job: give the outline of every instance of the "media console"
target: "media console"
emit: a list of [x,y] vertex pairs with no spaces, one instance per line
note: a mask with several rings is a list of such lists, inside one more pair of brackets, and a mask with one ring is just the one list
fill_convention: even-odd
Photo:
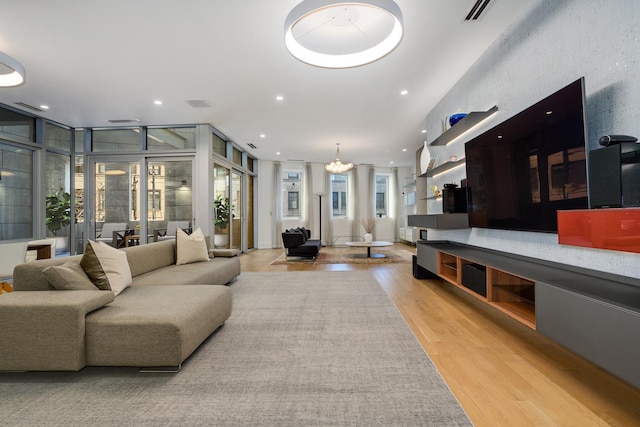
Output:
[[640,331],[640,279],[623,276],[482,248],[449,242],[417,241],[417,264],[449,283],[483,301],[524,324],[556,341],[640,389],[640,342],[637,338]]

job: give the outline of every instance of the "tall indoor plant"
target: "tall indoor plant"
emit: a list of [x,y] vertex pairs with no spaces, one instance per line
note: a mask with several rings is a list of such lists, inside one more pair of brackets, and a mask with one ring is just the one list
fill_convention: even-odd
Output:
[[214,209],[215,213],[214,226],[215,224],[214,243],[214,247],[227,247],[229,235],[227,229],[230,218],[230,199],[219,193],[214,200]]
[[51,234],[55,237],[56,243],[55,247],[60,251],[65,251],[68,247],[68,235],[57,237],[60,230],[69,226],[71,222],[71,195],[61,188],[57,191],[47,196],[46,197],[46,217],[45,221],[47,228]]
[[57,233],[63,228],[71,224],[71,215],[70,211],[71,205],[71,197],[69,193],[65,192],[63,188],[61,188],[56,192],[51,194],[46,197],[46,226],[53,236],[57,237]]

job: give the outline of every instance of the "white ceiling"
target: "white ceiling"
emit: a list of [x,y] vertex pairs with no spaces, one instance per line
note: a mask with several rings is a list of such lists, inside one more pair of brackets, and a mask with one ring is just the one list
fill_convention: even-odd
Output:
[[[527,0],[493,0],[478,21],[467,24],[463,19],[476,0],[395,0],[404,14],[405,35],[399,46],[382,60],[351,69],[324,69],[304,64],[290,55],[284,45],[284,19],[299,0],[2,0],[0,10],[0,50],[17,59],[26,69],[26,83],[16,88],[0,88],[0,102],[11,105],[18,101],[35,106],[46,104],[51,108],[40,115],[73,127],[106,127],[111,119],[138,119],[142,125],[209,123],[259,159],[329,162],[339,141],[342,160],[363,164],[411,166],[425,136],[420,133],[427,114],[505,28],[525,13]],[[211,108],[192,108],[185,100],[207,100]]]

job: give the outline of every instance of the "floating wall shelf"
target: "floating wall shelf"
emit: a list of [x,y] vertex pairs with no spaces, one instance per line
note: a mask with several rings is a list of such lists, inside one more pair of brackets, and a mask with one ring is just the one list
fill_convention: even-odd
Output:
[[441,135],[429,144],[431,146],[442,146],[446,145],[467,131],[471,129],[498,111],[497,105],[495,105],[487,111],[471,112],[448,130]]
[[432,169],[425,174],[420,176],[432,177],[435,175],[442,173],[461,165],[465,163],[465,157],[456,161],[452,161],[446,162]]

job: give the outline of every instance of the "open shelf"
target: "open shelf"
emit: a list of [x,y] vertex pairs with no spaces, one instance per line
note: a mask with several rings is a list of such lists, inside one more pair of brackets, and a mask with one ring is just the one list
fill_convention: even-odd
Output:
[[432,146],[442,146],[447,144],[486,119],[493,114],[498,111],[497,105],[495,105],[487,111],[471,112],[457,123],[429,144]]
[[438,166],[428,171],[421,176],[431,177],[438,174],[443,173],[449,170],[459,166],[465,163],[465,158],[454,161],[449,161],[445,162]]
[[535,329],[535,282],[496,269],[490,268],[489,271],[488,301],[495,307]]
[[459,280],[459,259],[456,257],[439,251],[438,256],[438,275],[453,284],[457,284]]
[[487,303],[533,329],[536,329],[535,290],[535,282],[491,267],[480,263],[471,261],[442,251],[438,251],[438,275],[443,279],[464,291]]

